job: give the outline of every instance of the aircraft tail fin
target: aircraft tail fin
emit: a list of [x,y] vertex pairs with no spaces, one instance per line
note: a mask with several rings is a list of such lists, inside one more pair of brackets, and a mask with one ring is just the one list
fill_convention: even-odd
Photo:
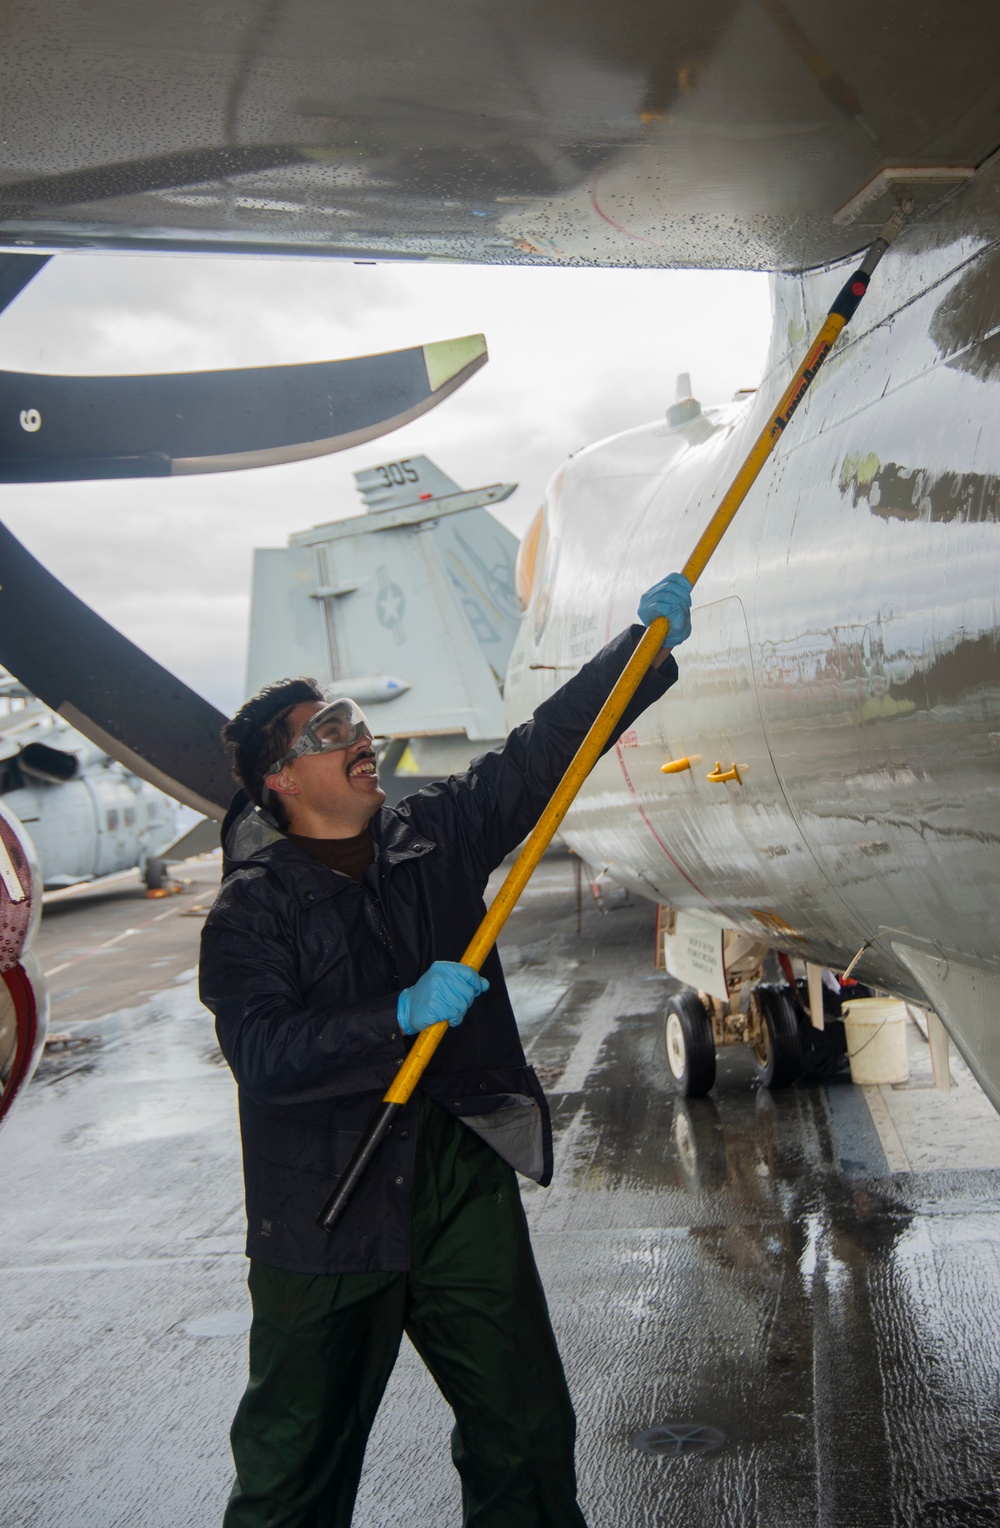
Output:
[[354,479],[367,511],[376,513],[434,500],[438,498],[461,492],[460,487],[424,455],[381,464],[354,474]]
[[517,540],[487,510],[515,490],[509,483],[465,491],[425,457],[412,457],[355,474],[369,512],[293,535],[287,548],[256,551],[247,688],[253,691],[284,673],[309,673],[370,705],[373,725],[385,737],[463,733],[472,740],[491,740],[504,735],[500,685],[520,619],[512,579]]

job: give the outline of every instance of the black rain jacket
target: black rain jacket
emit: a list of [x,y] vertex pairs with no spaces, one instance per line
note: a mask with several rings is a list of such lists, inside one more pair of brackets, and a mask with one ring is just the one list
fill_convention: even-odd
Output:
[[[544,1095],[532,1069],[526,1064],[497,952],[493,950],[481,969],[491,986],[438,1048],[414,1096],[399,1114],[332,1235],[314,1222],[411,1043],[396,1022],[397,995],[438,959],[458,961],[486,911],[483,898],[488,877],[534,825],[643,632],[635,625],[610,643],[509,735],[503,747],[475,760],[467,772],[418,791],[394,808],[382,807],[371,822],[377,860],[360,881],[332,871],[293,843],[240,792],[223,828],[224,881],[203,931],[200,973],[202,1002],[214,1013],[220,1046],[238,1082],[248,1222],[247,1255],[271,1265],[309,1274],[409,1269],[410,1196],[420,1091],[462,1120],[519,1171],[545,1185],[552,1173],[551,1129]],[[644,678],[620,725],[622,732],[676,680],[676,664],[670,658]]]

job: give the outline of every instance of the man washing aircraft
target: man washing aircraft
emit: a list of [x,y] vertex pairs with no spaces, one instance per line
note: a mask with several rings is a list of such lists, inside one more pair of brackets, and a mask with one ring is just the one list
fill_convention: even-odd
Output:
[[[224,824],[225,878],[202,935],[201,992],[239,1086],[253,1308],[249,1383],[231,1429],[236,1475],[224,1528],[349,1528],[367,1439],[405,1330],[456,1415],[452,1441],[467,1528],[583,1528],[574,1471],[575,1418],[534,1262],[514,1169],[545,1185],[552,1173],[551,1129],[544,1094],[525,1060],[495,948],[478,974],[458,960],[484,913],[483,894],[490,873],[530,831],[638,642],[636,625],[613,640],[505,740],[468,769],[388,808],[378,783],[371,728],[354,701],[327,701],[312,680],[282,681],[247,701],[223,732],[242,791]],[[315,1219],[407,1050],[408,1038],[444,1019],[453,1026],[330,1235]],[[620,722],[622,732],[678,677],[670,651],[690,634],[691,586],[673,573],[642,596],[640,620],[668,617],[670,636]]]

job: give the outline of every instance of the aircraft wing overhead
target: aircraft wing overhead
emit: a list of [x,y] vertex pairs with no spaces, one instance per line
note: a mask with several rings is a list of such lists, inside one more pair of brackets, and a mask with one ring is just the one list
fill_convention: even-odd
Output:
[[295,254],[528,263],[797,270],[831,262],[869,243],[887,214],[875,203],[845,224],[834,215],[888,167],[978,167],[998,146],[1000,11],[994,0],[706,0],[694,6],[655,0],[510,0],[503,6],[365,0],[191,3],[37,0],[4,16],[4,131],[0,154],[0,242],[12,247],[255,250]]
[[[429,411],[469,379],[488,359],[485,337],[473,335],[379,355],[300,365],[156,375],[104,377],[53,376],[0,372],[0,483],[178,475],[236,470],[298,460],[349,448],[385,434]],[[0,285],[7,271],[0,267]]]
[[4,526],[0,525],[0,565],[4,570],[0,599],[0,662],[34,694],[95,743],[151,783],[208,816],[222,818],[235,788],[219,738],[224,716],[120,634],[49,573]]

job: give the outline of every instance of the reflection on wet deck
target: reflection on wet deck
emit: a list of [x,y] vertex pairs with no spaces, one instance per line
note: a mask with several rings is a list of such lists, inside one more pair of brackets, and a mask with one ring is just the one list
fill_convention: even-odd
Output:
[[[918,1142],[922,1099],[938,1130],[923,1146],[931,1171],[891,1174],[861,1090],[842,1084],[769,1093],[758,1088],[749,1055],[733,1051],[720,1058],[719,1081],[709,1099],[678,1100],[668,1088],[659,1013],[662,993],[644,965],[649,918],[644,910],[623,908],[603,923],[601,948],[592,958],[587,944],[574,977],[587,986],[576,1005],[572,985],[562,1002],[564,1045],[612,1013],[584,1089],[555,1094],[559,1170],[553,1191],[528,1193],[536,1239],[580,1413],[582,1487],[592,1523],[782,1525],[964,1525],[1000,1521],[1000,1496],[994,1483],[1000,1452],[1000,1409],[995,1398],[1000,1336],[996,1310],[1000,1279],[1000,1171],[964,1170],[961,1117],[939,1123],[953,1103],[933,1093],[900,1094],[897,1116],[908,1144]],[[725,1432],[728,1442],[718,1455],[685,1458],[646,1456],[628,1445],[637,1431],[677,1417],[709,1423]],[[977,1160],[997,1160],[998,1127],[975,1096],[965,1110],[979,1122]]]

